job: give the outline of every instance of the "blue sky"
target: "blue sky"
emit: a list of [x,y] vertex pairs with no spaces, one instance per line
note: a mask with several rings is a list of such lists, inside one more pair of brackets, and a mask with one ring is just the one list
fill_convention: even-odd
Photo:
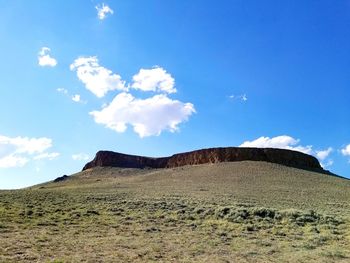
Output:
[[62,175],[77,172],[99,150],[110,150],[139,155],[160,156],[207,147],[227,146],[277,147],[298,150],[316,156],[326,168],[343,176],[350,177],[350,48],[350,1],[224,1],[163,1],[159,0],[97,1],[6,1],[0,0],[0,56],[2,60],[0,67],[0,189],[18,188],[50,180]]

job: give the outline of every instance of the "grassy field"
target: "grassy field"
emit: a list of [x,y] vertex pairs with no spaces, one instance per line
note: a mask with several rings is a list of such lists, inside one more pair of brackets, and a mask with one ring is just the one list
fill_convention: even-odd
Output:
[[189,262],[350,262],[350,181],[332,176],[300,170],[270,163],[246,161],[242,162],[182,167],[162,170],[139,169],[97,168],[79,173],[62,182],[42,184],[28,189],[11,191],[0,191],[0,262]]

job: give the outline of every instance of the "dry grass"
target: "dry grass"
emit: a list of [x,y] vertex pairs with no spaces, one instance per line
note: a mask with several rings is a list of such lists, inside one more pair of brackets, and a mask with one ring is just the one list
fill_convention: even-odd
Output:
[[0,191],[0,262],[143,262],[350,262],[350,181],[330,176],[262,162],[238,162],[196,166],[164,170],[100,168],[80,173],[63,182],[43,184],[29,189],[13,191]]

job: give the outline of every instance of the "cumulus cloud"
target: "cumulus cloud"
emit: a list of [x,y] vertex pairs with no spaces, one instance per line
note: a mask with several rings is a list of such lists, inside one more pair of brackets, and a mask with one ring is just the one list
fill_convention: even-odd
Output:
[[126,91],[125,83],[118,74],[113,74],[112,71],[99,65],[98,57],[80,57],[75,60],[70,66],[71,71],[76,71],[78,79],[84,83],[86,88],[98,97],[101,98],[109,91],[117,90]]
[[[97,57],[80,57],[70,65],[70,69],[77,72],[78,78],[84,83],[86,88],[100,98],[110,91],[118,90],[119,92],[109,104],[104,103],[101,110],[90,111],[90,114],[94,119],[96,123],[101,124],[108,128],[120,133],[126,131],[128,124],[132,126],[134,131],[141,137],[145,137],[153,135],[160,135],[163,130],[167,130],[173,132],[178,130],[178,125],[188,119],[195,111],[193,104],[171,99],[168,95],[177,92],[174,78],[162,68],[158,66],[151,69],[140,69],[138,73],[133,76],[131,83],[127,85],[122,79],[120,75],[114,73],[110,70],[100,66]],[[136,98],[131,94],[133,90],[137,90],[145,92],[150,91],[160,94],[147,98]],[[80,101],[80,97],[76,95],[71,98],[75,101]]]
[[85,161],[90,159],[89,155],[84,153],[77,153],[79,154],[74,154],[72,155],[72,159],[78,161]]
[[324,150],[317,151],[313,150],[313,146],[311,145],[304,146],[299,144],[301,140],[285,135],[274,137],[271,138],[269,137],[261,137],[255,140],[251,141],[246,141],[238,147],[247,147],[270,148],[275,148],[292,150],[297,151],[317,157],[320,161],[323,167],[329,166],[333,164],[333,160],[327,160],[324,164],[324,162],[329,156],[333,149],[330,147]]
[[318,159],[323,161],[324,160],[326,159],[333,150],[330,146],[329,148],[324,150],[318,151],[316,151],[316,155]]
[[161,67],[155,67],[151,69],[141,69],[137,74],[133,76],[133,82],[130,87],[132,88],[144,91],[163,92],[170,94],[171,93],[176,93],[177,90],[174,88],[175,84],[174,78]]
[[[31,156],[36,155],[33,159],[41,155],[43,159],[46,150],[52,147],[52,140],[44,137],[42,138],[15,137],[13,138],[0,135],[0,168],[20,167],[23,166],[30,161]],[[52,152],[51,157],[53,157],[52,153],[53,154],[58,154]],[[46,154],[49,156],[51,155],[48,153]]]
[[349,144],[346,146],[342,149],[341,148],[341,153],[345,156],[350,156],[350,144]]
[[57,60],[55,58],[51,57],[49,53],[51,52],[50,48],[46,47],[42,47],[40,51],[39,50],[38,59],[38,63],[39,65],[45,67],[43,66],[55,67],[57,64]]
[[103,2],[102,5],[99,5],[95,6],[95,7],[97,11],[98,18],[101,20],[103,20],[109,15],[107,14],[111,14],[111,16],[114,12],[109,6],[104,4]]
[[117,95],[110,104],[99,111],[94,111],[90,112],[96,123],[102,124],[111,129],[119,133],[124,132],[127,128],[127,124],[131,125],[136,133],[142,138],[143,137],[154,135],[159,135],[164,130],[168,130],[172,132],[178,130],[178,125],[182,122],[187,121],[191,114],[195,113],[195,109],[192,103],[183,103],[177,100],[173,100],[169,98],[164,94],[156,95],[150,98],[144,99],[138,99],[128,93],[123,92]]
[[297,145],[299,142],[299,140],[292,137],[285,135],[281,135],[283,136],[272,137],[274,138],[266,137],[261,137],[255,140],[251,141],[246,141],[239,146],[242,147],[249,147],[270,148],[274,148],[287,149],[299,151],[307,154],[311,154],[312,150],[312,146],[305,146]]

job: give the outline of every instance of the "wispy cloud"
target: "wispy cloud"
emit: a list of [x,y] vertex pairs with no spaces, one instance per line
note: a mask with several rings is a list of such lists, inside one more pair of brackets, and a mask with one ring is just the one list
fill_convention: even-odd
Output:
[[245,102],[249,99],[248,98],[246,94],[236,95],[232,95],[234,94],[228,96],[228,98],[232,100],[239,100],[243,102]]
[[68,90],[64,88],[57,88],[56,91],[60,93],[62,93],[66,95],[68,94]]
[[79,154],[74,154],[72,155],[72,159],[78,161],[85,161],[90,159],[89,155],[84,153],[77,153]]
[[334,163],[334,161],[333,160],[329,160],[325,163],[322,162],[320,163],[323,168],[327,168],[333,165]]
[[68,90],[64,88],[60,88],[56,89],[56,91],[65,95],[65,96],[70,98],[73,102],[85,104],[88,102],[83,100],[82,99],[80,94],[78,94],[70,95]]
[[52,140],[44,137],[40,138],[16,137],[9,137],[0,135],[0,168],[4,168],[19,167],[23,166],[31,160],[32,156],[35,160],[47,158],[50,159],[58,156],[58,153],[49,153],[45,151],[52,147]]
[[50,48],[46,47],[42,47],[38,54],[38,64],[43,67],[47,66],[51,67],[55,67],[57,64],[57,60],[54,58],[50,56]]
[[342,149],[341,148],[341,153],[345,156],[350,156],[350,144],[349,144],[346,146]]
[[[350,148],[350,144],[346,145],[343,149],[340,150],[343,156],[350,157]],[[348,159],[348,163],[350,163],[350,158]]]
[[100,4],[96,6],[95,7],[97,11],[97,13],[98,19],[103,20],[110,14],[111,15],[115,12],[107,5],[103,3],[101,4]]
[[51,153],[44,153],[37,155],[32,159],[36,160],[40,160],[44,159],[53,160],[57,158],[60,154],[61,153],[53,152]]

